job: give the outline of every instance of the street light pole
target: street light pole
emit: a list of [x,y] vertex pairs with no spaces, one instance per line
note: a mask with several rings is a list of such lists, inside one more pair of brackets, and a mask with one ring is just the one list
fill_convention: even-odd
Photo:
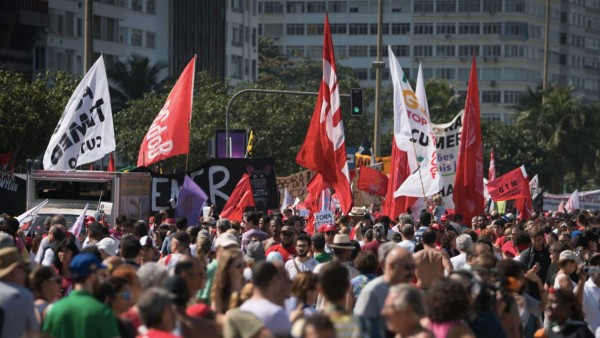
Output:
[[[279,94],[290,95],[313,96],[317,96],[320,94],[317,92],[289,91],[279,90],[257,89],[244,89],[235,93],[230,99],[227,105],[226,110],[225,136],[226,142],[226,157],[229,158],[231,154],[230,151],[230,138],[229,134],[230,122],[230,112],[231,106],[233,102],[236,98],[242,94],[249,93],[256,93]],[[347,94],[339,94],[340,97],[351,97],[351,95]]]
[[381,91],[382,71],[384,67],[384,63],[382,61],[382,34],[383,26],[382,28],[383,14],[383,0],[378,0],[378,17],[377,40],[377,59],[372,63],[372,67],[375,71],[376,79],[375,95],[374,132],[374,150],[375,156],[380,156],[381,150],[380,129]]
[[93,11],[93,0],[84,0],[84,57],[83,74],[85,75],[91,67],[92,63],[93,45],[92,29]]

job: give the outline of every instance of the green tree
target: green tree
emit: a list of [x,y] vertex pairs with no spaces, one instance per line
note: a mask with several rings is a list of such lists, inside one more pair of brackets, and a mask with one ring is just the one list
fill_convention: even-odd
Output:
[[0,122],[0,132],[3,136],[0,140],[0,153],[13,152],[13,165],[20,165],[28,158],[36,158],[44,153],[51,136],[68,101],[78,83],[79,79],[63,72],[41,74],[32,83],[20,73],[0,69]]
[[114,111],[119,111],[124,108],[125,104],[128,100],[141,98],[148,92],[161,90],[163,83],[158,81],[158,74],[168,66],[163,62],[157,62],[151,66],[150,58],[135,54],[131,54],[125,62],[117,61],[114,68],[108,70],[107,74],[114,84],[110,88],[111,100]]

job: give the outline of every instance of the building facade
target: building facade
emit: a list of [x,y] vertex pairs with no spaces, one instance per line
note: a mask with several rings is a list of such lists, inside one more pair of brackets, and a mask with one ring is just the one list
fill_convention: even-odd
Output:
[[[541,85],[543,79],[546,0],[383,0],[383,55],[387,65],[387,45],[391,46],[407,76],[415,79],[419,63],[423,65],[425,81],[435,78],[453,83],[459,94],[465,94],[473,54],[477,57],[482,117],[507,122],[512,122],[511,109],[530,88],[534,89]],[[371,65],[376,56],[378,0],[279,0],[260,0],[259,5],[259,35],[272,38],[281,51],[289,56],[303,55],[315,59],[321,59],[324,16],[328,12],[336,57],[339,63],[353,68],[363,86],[375,86],[375,72]],[[576,94],[591,102],[600,102],[600,0],[576,0],[564,1],[552,0],[550,8],[550,24],[548,58],[548,82],[566,86],[575,86]],[[384,86],[391,84],[388,66],[383,73]]]

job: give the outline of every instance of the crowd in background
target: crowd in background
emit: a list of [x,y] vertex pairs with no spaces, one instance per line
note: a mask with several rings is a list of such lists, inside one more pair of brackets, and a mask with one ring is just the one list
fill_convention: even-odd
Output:
[[463,220],[462,216],[435,208],[421,212],[417,220],[405,213],[393,220],[375,210],[357,206],[347,215],[337,216],[335,224],[320,225],[313,234],[306,233],[306,221],[292,209],[265,213],[247,212],[241,222],[204,216],[190,224],[187,219],[170,219],[165,210],[147,220],[131,220],[119,215],[111,226],[101,214],[86,217],[82,234],[76,237],[68,231],[65,217],[59,214],[45,220],[42,231],[30,231],[6,214],[0,218],[0,337],[100,337],[312,337],[377,337],[600,337],[600,213],[582,210],[572,214],[548,213],[534,214],[530,220],[520,220],[509,214],[492,213]]

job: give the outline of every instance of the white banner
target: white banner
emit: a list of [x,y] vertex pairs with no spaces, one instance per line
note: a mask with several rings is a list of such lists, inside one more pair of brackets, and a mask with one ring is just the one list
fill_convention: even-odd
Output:
[[322,211],[314,214],[315,220],[314,222],[315,226],[315,232],[318,232],[319,227],[326,224],[335,224],[334,216],[334,212],[329,210],[325,211]]
[[[600,190],[594,190],[592,191],[583,191],[578,193],[580,209],[587,210],[600,210]],[[554,211],[558,210],[558,207],[561,202],[566,203],[569,198],[570,198],[571,194],[557,194],[543,193],[543,210],[550,211]]]
[[462,119],[464,111],[462,109],[459,113],[451,122],[443,124],[432,124],[432,128],[436,139],[437,154],[438,172],[440,173],[443,187],[440,193],[443,197],[444,205],[446,209],[454,209],[453,194],[453,186],[455,178],[459,149],[459,143],[462,130]]
[[102,55],[101,55],[82,80],[71,97],[55,129],[43,158],[44,169],[61,171],[74,169],[78,166],[96,161],[102,158],[107,154],[115,150],[115,140],[111,104],[106,73]]
[[83,225],[89,205],[89,203],[88,202],[83,210],[83,211],[68,231],[72,234],[73,234],[76,239],[79,235],[83,226]]
[[394,197],[405,196],[412,196],[416,197],[431,196],[438,193],[442,186],[437,166],[437,158],[435,140],[429,118],[420,104],[391,48],[388,46],[390,67],[394,90],[394,132],[395,146],[408,154],[409,167],[412,173],[394,193]]

